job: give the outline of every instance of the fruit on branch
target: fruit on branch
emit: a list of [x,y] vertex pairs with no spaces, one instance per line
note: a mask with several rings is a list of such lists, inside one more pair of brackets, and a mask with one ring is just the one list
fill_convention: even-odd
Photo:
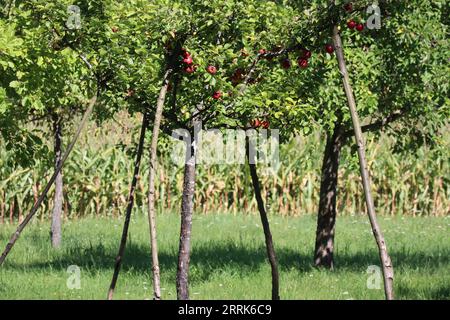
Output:
[[182,54],[183,58],[187,58],[191,56],[191,55],[187,50],[183,48],[182,50]]
[[261,126],[265,129],[268,129],[270,124],[268,123],[270,122],[265,120],[261,122]]
[[258,119],[253,119],[250,124],[251,124],[251,127],[255,129],[261,126],[261,121]]
[[334,52],[334,48],[333,45],[329,44],[326,44],[325,47],[326,52],[330,54],[332,54]]
[[347,23],[348,28],[350,29],[354,29],[356,27],[357,23],[353,20],[349,20]]
[[353,10],[353,6],[352,2],[350,2],[344,5],[344,7],[345,11],[350,12],[354,11]]
[[364,25],[361,23],[360,23],[356,25],[356,30],[360,32],[364,30]]
[[189,57],[183,59],[183,63],[187,64],[188,65],[192,65],[193,61],[192,57],[191,56],[187,56]]
[[283,59],[281,62],[281,66],[285,69],[289,69],[291,66],[291,61],[287,58]]
[[304,49],[303,52],[302,58],[308,60],[306,59],[310,59],[312,55],[312,52],[310,50],[306,49]]
[[216,100],[219,100],[222,96],[222,95],[221,91],[217,91],[213,93],[212,98]]
[[196,68],[194,67],[196,66],[190,65],[184,68],[184,72],[188,73],[186,74],[191,74],[195,72]]
[[298,62],[299,67],[304,69],[308,67],[308,60],[306,59],[300,58],[299,57]]
[[217,68],[214,66],[211,65],[206,68],[207,72],[211,74],[212,75],[216,74],[217,72]]

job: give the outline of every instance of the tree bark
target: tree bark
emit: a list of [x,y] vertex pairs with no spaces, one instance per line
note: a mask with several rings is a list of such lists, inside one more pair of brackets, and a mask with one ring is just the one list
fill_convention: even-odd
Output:
[[332,270],[334,266],[333,253],[334,255],[334,239],[336,216],[336,205],[338,178],[339,160],[342,147],[344,142],[343,129],[340,121],[336,121],[334,130],[332,136],[328,135],[326,144],[321,172],[321,178],[320,195],[315,246],[314,263],[316,267],[324,267]]
[[[249,166],[252,182],[259,212],[264,232],[267,255],[271,266],[272,286],[272,300],[280,300],[279,291],[279,277],[277,260],[274,246],[271,233],[270,226],[261,192],[260,184],[257,172],[256,164],[252,163],[248,157]],[[247,150],[247,157],[249,156],[248,145]]]
[[137,151],[134,166],[134,171],[130,188],[127,200],[127,205],[123,230],[118,253],[115,260],[114,271],[107,298],[112,301],[113,297],[115,288],[120,270],[122,261],[124,254],[128,235],[128,231],[131,218],[131,214],[134,204],[134,199],[136,188],[140,167],[143,151],[144,149],[145,133],[148,126],[148,116],[144,113],[142,122],[141,129]]
[[0,257],[0,266],[2,265],[23,230],[35,214],[44,200],[48,193],[51,187],[55,181],[65,162],[69,156],[75,144],[78,139],[81,132],[89,118],[93,110],[93,108],[97,100],[97,92],[90,101],[77,130],[70,144],[68,145],[59,165],[51,177],[37,201],[32,208],[29,214],[25,218],[19,225],[17,229],[13,234],[10,239],[4,251]]
[[194,204],[193,202],[195,189],[196,167],[196,143],[195,138],[193,138],[191,144],[186,147],[186,152],[188,152],[190,147],[191,154],[190,157],[185,164],[181,212],[181,225],[179,245],[178,263],[176,280],[177,296],[177,300],[189,300],[189,296],[188,279],[190,258],[191,240],[192,220]]
[[156,110],[153,125],[153,129],[150,153],[149,185],[148,198],[148,215],[150,232],[151,246],[152,264],[154,300],[161,300],[160,277],[160,271],[158,254],[156,220],[155,205],[155,181],[157,161],[157,147],[161,120],[167,91],[169,82],[169,76],[172,70],[168,70],[164,77],[163,84],[161,88],[157,102]]
[[344,88],[351,114],[358,151],[361,174],[369,218],[374,236],[379,250],[379,254],[382,266],[386,299],[390,300],[394,299],[393,286],[393,282],[394,274],[392,262],[388,253],[386,243],[377,220],[373,201],[370,188],[370,178],[365,153],[365,147],[361,128],[356,108],[356,104],[346,66],[342,43],[339,31],[337,25],[333,29],[333,41],[335,48],[340,71],[342,75]]
[[[61,220],[63,200],[63,184],[62,169],[56,177],[55,184],[54,206],[52,213],[51,236],[51,242],[53,247],[56,248],[60,247],[61,243],[62,234],[61,233]],[[56,113],[53,117],[54,148],[55,160],[55,170],[61,162],[62,152],[62,125],[61,120]]]

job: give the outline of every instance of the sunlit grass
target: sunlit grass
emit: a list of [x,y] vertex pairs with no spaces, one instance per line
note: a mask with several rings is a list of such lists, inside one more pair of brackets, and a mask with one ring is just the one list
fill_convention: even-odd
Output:
[[[49,244],[49,224],[35,223],[27,229],[0,270],[0,299],[104,299],[111,279],[113,262],[118,246],[123,220],[100,218],[88,218],[65,223],[63,231],[63,248],[54,251]],[[383,299],[383,290],[367,290],[368,266],[378,264],[377,250],[366,217],[356,216],[338,217],[336,235],[336,270],[332,272],[317,270],[311,265],[315,228],[315,216],[305,216],[298,218],[270,217],[280,268],[281,298],[286,299]],[[193,225],[193,245],[191,263],[191,299],[270,299],[270,268],[266,260],[263,233],[257,216],[216,214],[206,216],[196,214]],[[380,218],[384,230],[395,268],[395,288],[397,299],[450,299],[450,245],[449,241],[450,218],[437,218],[427,217],[413,218]],[[119,278],[115,299],[150,299],[152,292],[150,269],[150,253],[147,220],[143,214],[138,214],[132,219],[130,236],[123,268]],[[159,239],[163,294],[164,299],[176,298],[175,281],[179,228],[179,217],[174,214],[159,215]],[[65,284],[70,275],[65,271],[71,265],[78,265],[81,270],[81,290],[69,290]],[[0,231],[0,238],[2,250],[13,230],[12,226],[2,225]]]

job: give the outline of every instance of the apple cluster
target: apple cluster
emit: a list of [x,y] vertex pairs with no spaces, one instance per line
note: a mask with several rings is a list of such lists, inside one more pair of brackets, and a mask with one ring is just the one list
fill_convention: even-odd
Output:
[[[362,32],[364,29],[364,24],[362,23],[358,23],[352,19],[350,19],[347,23],[347,27],[352,30],[355,29],[360,32]],[[353,6],[352,2],[350,2],[344,5],[345,12],[352,13],[353,11]]]
[[[194,74],[197,69],[198,65],[195,65],[194,62],[192,55],[185,49],[182,49],[182,53],[181,57],[183,65],[183,71],[187,74]],[[217,73],[217,69],[214,65],[210,65],[206,67],[206,70],[209,74],[214,75]],[[222,92],[220,91],[216,91],[212,94],[212,98],[215,100],[219,100],[222,96]]]
[[255,119],[251,121],[251,127],[255,129],[259,128],[268,129],[270,125],[269,121],[265,120],[264,120]]

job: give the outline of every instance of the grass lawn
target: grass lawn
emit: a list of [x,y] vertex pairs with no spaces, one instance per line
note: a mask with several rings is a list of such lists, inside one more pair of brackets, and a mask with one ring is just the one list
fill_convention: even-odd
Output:
[[[59,250],[52,250],[49,239],[49,224],[33,223],[18,241],[4,265],[0,269],[0,299],[105,299],[111,278],[113,262],[118,248],[123,219],[87,218],[82,220],[66,222],[63,229],[63,247]],[[271,217],[271,225],[280,266],[280,293],[282,299],[384,299],[383,290],[367,289],[368,266],[378,264],[377,249],[366,217],[338,217],[336,234],[336,270],[332,272],[315,269],[311,264],[315,230],[315,216],[305,216],[298,218]],[[192,238],[193,244],[190,275],[190,293],[192,299],[270,299],[271,291],[270,268],[266,259],[263,234],[258,216],[241,215],[237,216],[219,214],[204,216],[196,214],[194,219]],[[450,299],[450,217],[442,218],[423,217],[419,218],[385,217],[380,219],[395,268],[395,291],[397,299]],[[138,213],[132,220],[125,259],[116,290],[115,299],[150,299],[152,292],[148,227],[146,217]],[[175,280],[179,231],[179,217],[174,214],[159,215],[159,241],[163,299],[176,299]],[[65,284],[69,276],[66,269],[71,265],[78,265],[81,271],[81,290],[69,290]],[[0,243],[2,251],[14,227],[10,226],[0,225]]]

